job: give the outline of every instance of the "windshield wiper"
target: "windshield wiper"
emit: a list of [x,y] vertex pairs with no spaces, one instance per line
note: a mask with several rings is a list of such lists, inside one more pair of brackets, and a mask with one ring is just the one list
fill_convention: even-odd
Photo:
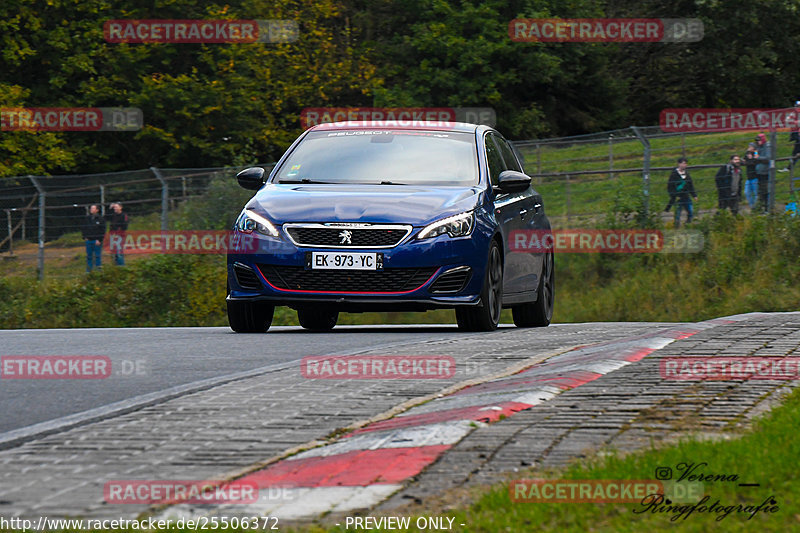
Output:
[[330,184],[334,182],[321,181],[308,178],[303,178],[299,180],[279,180],[279,184]]
[[406,185],[408,184],[402,183],[385,180],[380,182],[380,185]]

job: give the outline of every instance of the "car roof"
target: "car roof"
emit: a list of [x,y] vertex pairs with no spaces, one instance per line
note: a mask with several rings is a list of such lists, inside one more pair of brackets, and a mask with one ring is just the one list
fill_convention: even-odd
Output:
[[410,125],[404,124],[410,121],[402,121],[391,120],[387,121],[344,121],[329,123],[318,124],[309,129],[310,131],[329,130],[341,129],[346,130],[389,129],[447,131],[451,131],[465,133],[474,133],[480,129],[489,129],[487,126],[458,122],[422,121],[415,121]]

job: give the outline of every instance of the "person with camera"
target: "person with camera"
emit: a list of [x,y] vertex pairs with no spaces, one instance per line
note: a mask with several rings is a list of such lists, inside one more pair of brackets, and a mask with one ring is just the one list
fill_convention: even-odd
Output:
[[766,213],[768,209],[768,194],[769,170],[770,162],[773,158],[773,148],[771,143],[767,141],[767,137],[765,133],[760,133],[756,136],[757,150],[755,170],[758,182],[758,203],[761,207],[761,210]]
[[739,202],[741,195],[741,188],[742,184],[741,173],[741,159],[739,155],[732,155],[728,163],[722,166],[718,171],[715,177],[718,195],[718,210],[730,209],[734,215],[738,213]]

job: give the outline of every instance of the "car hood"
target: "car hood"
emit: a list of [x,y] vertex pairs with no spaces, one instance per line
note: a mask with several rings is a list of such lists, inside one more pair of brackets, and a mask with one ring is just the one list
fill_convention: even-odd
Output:
[[267,184],[249,201],[246,207],[256,211],[278,224],[290,222],[345,222],[398,223],[424,225],[440,218],[470,210],[477,204],[481,189],[477,187],[423,187],[396,185],[369,185],[315,184],[303,185]]

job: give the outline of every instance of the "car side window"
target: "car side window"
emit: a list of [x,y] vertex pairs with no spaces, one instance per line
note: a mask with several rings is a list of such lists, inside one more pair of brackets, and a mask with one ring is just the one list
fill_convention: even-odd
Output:
[[512,170],[520,172],[524,172],[523,171],[516,158],[511,147],[506,140],[496,135],[492,134],[492,136],[499,148],[505,163],[504,170]]
[[491,184],[494,186],[498,185],[499,181],[499,176],[502,171],[505,170],[504,162],[499,150],[490,135],[486,135],[484,139]]

